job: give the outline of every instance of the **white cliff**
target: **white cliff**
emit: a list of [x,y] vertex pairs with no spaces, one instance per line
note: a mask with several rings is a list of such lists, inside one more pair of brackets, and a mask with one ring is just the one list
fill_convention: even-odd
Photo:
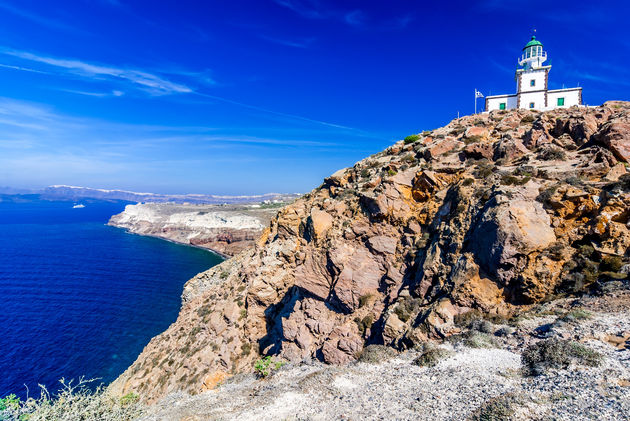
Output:
[[166,239],[177,242],[206,248],[226,256],[234,255],[255,242],[280,206],[276,205],[269,207],[257,204],[239,205],[208,205],[161,203],[140,203],[132,205],[127,205],[123,212],[112,217],[109,222],[110,225],[126,229],[130,232],[142,235],[147,235]]

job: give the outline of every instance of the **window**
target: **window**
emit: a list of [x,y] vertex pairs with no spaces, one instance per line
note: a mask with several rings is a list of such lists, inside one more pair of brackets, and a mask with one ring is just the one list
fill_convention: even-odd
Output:
[[531,109],[533,109],[535,107],[535,103],[534,102],[530,102],[529,107]]
[[500,103],[499,105],[499,109],[501,110],[505,110],[506,108],[506,103],[502,102],[504,103]]
[[560,97],[558,98],[557,99],[557,106],[564,106],[565,100],[564,102],[564,97]]
[[534,87],[535,85],[535,81],[533,78],[530,82],[530,86]]

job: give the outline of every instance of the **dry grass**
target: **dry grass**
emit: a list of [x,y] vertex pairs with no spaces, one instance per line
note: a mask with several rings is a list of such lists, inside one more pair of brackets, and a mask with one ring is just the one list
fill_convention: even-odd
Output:
[[41,390],[39,398],[29,398],[25,401],[15,400],[3,410],[0,410],[0,419],[10,421],[64,421],[87,420],[112,421],[128,421],[136,419],[144,413],[144,406],[140,404],[138,395],[131,393],[121,398],[117,398],[108,393],[104,387],[100,386],[93,390],[88,387],[95,381],[81,378],[75,385],[73,381],[60,380],[62,388],[55,396],[51,395],[45,387],[40,385]]

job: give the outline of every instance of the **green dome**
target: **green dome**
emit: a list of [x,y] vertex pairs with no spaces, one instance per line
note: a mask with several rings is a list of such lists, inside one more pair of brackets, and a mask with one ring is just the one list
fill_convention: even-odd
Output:
[[535,39],[537,38],[534,36],[532,36],[531,40],[527,43],[523,49],[523,50],[529,47],[536,46],[540,46],[544,45],[539,41]]

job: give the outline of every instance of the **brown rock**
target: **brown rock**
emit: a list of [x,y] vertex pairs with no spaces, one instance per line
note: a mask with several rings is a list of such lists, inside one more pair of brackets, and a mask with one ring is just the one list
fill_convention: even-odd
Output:
[[539,202],[526,199],[505,199],[494,197],[488,204],[473,233],[471,240],[471,248],[486,271],[498,275],[505,283],[518,276],[518,270],[513,270],[518,266],[521,256],[525,256],[535,251],[543,250],[557,240],[551,225],[551,220]]
[[[591,245],[594,255],[621,257],[623,271],[628,271],[627,251],[630,246],[630,196],[622,180],[612,185],[603,176],[618,177],[617,160],[600,140],[593,148],[571,149],[591,134],[594,120],[607,140],[620,130],[605,127],[627,120],[630,104],[622,103],[595,108],[564,109],[532,114],[522,109],[465,117],[433,134],[437,137],[483,125],[490,136],[483,143],[495,149],[494,157],[508,158],[497,164],[497,173],[477,179],[476,166],[462,166],[458,154],[440,155],[436,148],[431,162],[380,153],[330,178],[325,184],[278,212],[258,244],[189,281],[184,288],[182,309],[176,322],[150,342],[134,364],[109,387],[112,393],[121,396],[133,390],[149,402],[172,392],[198,393],[214,384],[207,374],[251,372],[254,362],[263,355],[296,361],[317,356],[332,364],[351,362],[367,342],[380,339],[399,350],[425,340],[442,338],[460,331],[454,325],[454,316],[475,309],[487,314],[517,314],[529,303],[538,303],[566,290],[582,292],[589,273],[573,264],[583,262]],[[565,160],[537,160],[518,138],[527,129],[533,149],[542,142],[567,149]],[[454,139],[448,138],[412,146],[420,153]],[[513,174],[520,180],[523,173],[532,175],[526,184],[507,183],[502,174]],[[399,171],[374,185],[374,176],[395,168]],[[534,124],[521,122],[522,116],[536,115]],[[354,177],[364,169],[369,169],[360,181]],[[589,173],[589,180],[569,176]],[[406,149],[399,144],[392,151]]]
[[523,144],[520,140],[516,139],[508,138],[503,139],[496,145],[495,149],[494,160],[502,158],[507,160],[509,162],[521,157],[529,153],[529,151]]
[[490,143],[473,143],[468,145],[464,149],[464,154],[466,158],[477,159],[492,159],[494,155],[494,146]]
[[375,236],[368,239],[369,248],[378,253],[387,254],[393,254],[395,253],[398,242],[396,238],[385,236]]
[[594,135],[596,141],[610,149],[619,160],[630,163],[630,122],[624,121],[618,119],[604,125],[600,131]]
[[607,181],[616,181],[623,175],[627,173],[627,170],[624,164],[620,163],[618,163],[610,169],[604,178]]
[[416,176],[413,186],[412,191],[413,198],[418,201],[427,201],[434,193],[442,188],[444,184],[442,177],[433,171],[428,170],[424,170]]
[[463,146],[463,142],[458,141],[453,138],[447,138],[434,145],[429,146],[425,149],[424,154],[425,159],[429,160],[433,160],[440,156],[444,154],[460,148]]
[[474,137],[477,138],[482,139],[484,140],[488,138],[489,134],[488,129],[484,127],[476,126],[472,126],[467,129],[465,133],[465,137],[468,138]]
[[219,370],[208,375],[204,380],[202,386],[202,391],[211,390],[215,388],[220,384],[224,382],[229,376],[226,372]]
[[329,339],[327,339],[322,348],[322,353],[324,361],[331,364],[344,364],[356,359],[356,357],[363,348],[363,340],[357,335],[352,333],[350,329],[344,326],[340,326],[333,331]]
[[333,222],[333,217],[328,213],[319,209],[313,208],[310,215],[309,224],[313,238],[317,240],[321,240],[332,226]]
[[332,281],[330,274],[326,266],[327,262],[325,257],[318,253],[316,254],[311,252],[306,255],[304,263],[296,267],[295,271],[296,277],[295,285],[324,300],[328,297],[331,289]]
[[331,254],[331,259],[340,272],[334,285],[334,291],[335,295],[339,301],[345,308],[353,310],[358,308],[361,297],[371,294],[376,294],[385,271],[383,267],[376,261],[368,250],[363,247],[354,248],[344,245],[335,249]]

